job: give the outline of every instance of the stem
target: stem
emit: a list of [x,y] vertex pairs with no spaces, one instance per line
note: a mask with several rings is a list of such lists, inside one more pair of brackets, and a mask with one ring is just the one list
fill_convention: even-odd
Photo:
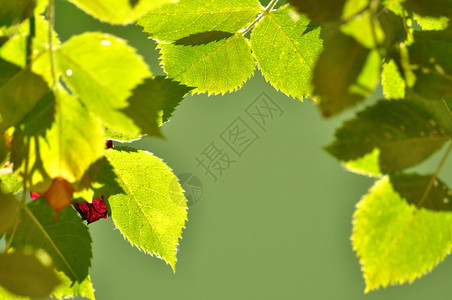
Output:
[[26,65],[32,64],[33,40],[35,36],[36,32],[35,18],[33,14],[30,18],[29,23],[29,33],[26,40]]
[[272,0],[263,10],[263,11],[259,13],[255,20],[246,27],[239,32],[242,36],[244,35],[252,29],[263,17],[271,12],[278,2],[280,0]]
[[278,2],[280,0],[271,0],[270,2],[264,10],[265,13],[267,13],[271,12]]
[[425,201],[426,200],[429,193],[441,170],[445,164],[445,161],[446,163],[448,157],[452,150],[452,142],[449,142],[449,145],[437,168],[435,172],[430,180],[426,189],[422,197],[417,206],[417,207],[421,207],[422,205]]
[[369,8],[370,16],[370,23],[372,36],[375,44],[375,47],[380,57],[380,59],[385,56],[384,55],[382,49],[382,47],[378,40],[375,23],[377,16],[377,11],[380,5],[380,1],[378,0],[373,0],[375,1],[371,1]]
[[48,42],[49,52],[50,64],[51,74],[53,81],[52,87],[53,89],[56,83],[56,79],[54,62],[53,49],[53,30],[55,22],[55,4],[54,0],[49,0],[48,8],[47,17],[49,23],[48,34]]

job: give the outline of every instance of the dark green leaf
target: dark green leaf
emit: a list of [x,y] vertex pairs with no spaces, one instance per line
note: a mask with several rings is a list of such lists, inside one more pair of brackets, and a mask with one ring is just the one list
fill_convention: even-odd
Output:
[[384,43],[385,49],[386,47],[387,52],[391,52],[395,46],[407,39],[407,36],[403,21],[403,19],[389,10],[385,10],[378,15],[378,20],[385,35]]
[[[27,68],[20,71],[8,79],[3,81],[3,84],[0,84],[0,105],[1,119],[0,128],[5,129],[20,122],[28,113],[32,111],[35,105],[42,99],[49,89],[45,81],[39,76],[33,73]],[[9,70],[14,68],[8,66]]]
[[13,0],[15,1],[7,0],[2,0],[0,3],[0,27],[5,26],[11,26],[17,23],[21,22],[32,15],[37,0]]
[[307,15],[311,19],[316,22],[321,23],[331,22],[337,20],[341,17],[344,5],[347,0],[288,0],[289,3],[298,9],[298,11]]
[[0,236],[6,232],[13,227],[15,221],[16,221],[18,210],[18,202],[12,194],[6,194],[0,191]]
[[16,250],[15,252],[7,254],[0,254],[0,285],[1,285],[11,292],[18,295],[36,298],[42,298],[50,295],[53,289],[60,284],[60,281],[56,275],[47,255],[41,251],[36,251],[35,253],[28,251]]
[[[382,173],[391,173],[420,163],[436,151],[448,140],[452,137],[452,132],[443,124],[443,120],[435,114],[437,110],[445,114],[444,104],[439,101],[430,103],[433,109],[427,109],[412,99],[402,101],[380,101],[375,105],[360,112],[355,118],[348,121],[336,132],[336,140],[325,149],[347,165],[352,161],[350,167],[361,171],[375,174]],[[352,162],[367,156],[366,160],[357,165]],[[449,115],[449,124],[452,119]]]
[[431,0],[427,1],[423,0],[407,0],[402,3],[407,10],[412,11],[420,15],[435,16],[452,16],[452,0]]
[[129,0],[129,4],[132,9],[139,3],[139,0]]
[[435,211],[452,211],[452,192],[445,183],[440,180],[435,178],[433,174],[429,175],[407,174],[396,174],[390,176],[390,181],[394,189],[402,198],[406,199],[408,203],[415,205],[418,208],[423,208]]
[[220,31],[208,31],[206,32],[196,33],[183,38],[181,38],[174,42],[175,45],[197,45],[206,44],[215,41],[217,41],[228,38],[234,35],[232,33]]
[[60,213],[58,222],[52,209],[46,202],[42,196],[29,203],[25,209],[24,215],[18,228],[12,244],[13,248],[19,248],[27,246],[43,248],[52,258],[57,269],[64,272],[72,281],[82,283],[88,275],[88,270],[90,266],[92,257],[91,246],[91,238],[87,227],[72,206],[64,208]]
[[177,107],[187,94],[187,93],[193,89],[193,88],[176,82],[169,79],[166,79],[161,76],[157,76],[154,80],[160,83],[161,88],[164,96],[163,97],[162,105],[163,113],[161,122],[164,123],[168,121]]
[[436,73],[425,73],[419,70],[414,72],[416,76],[416,82],[413,88],[413,90],[427,99],[429,99],[425,101],[429,101],[433,99],[438,99],[447,98],[452,96],[452,79],[448,78]]
[[314,95],[319,96],[320,100],[319,106],[324,116],[329,117],[335,115],[343,110],[352,106],[363,100],[363,96],[350,91],[350,87],[356,82],[365,64],[369,51],[352,38],[343,34],[338,32],[327,39],[324,44],[324,49],[319,58],[313,72]]

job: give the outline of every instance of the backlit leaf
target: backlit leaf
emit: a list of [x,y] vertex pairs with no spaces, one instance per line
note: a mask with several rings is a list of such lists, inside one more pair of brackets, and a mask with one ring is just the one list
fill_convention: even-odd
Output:
[[253,21],[261,10],[261,6],[258,0],[232,0],[216,1],[202,0],[198,1],[184,0],[180,0],[178,4],[167,5],[159,9],[150,11],[145,17],[138,21],[138,25],[144,27],[143,31],[149,33],[152,38],[159,41],[172,42],[182,39],[194,34],[216,31],[225,32],[234,34],[245,27]]
[[181,236],[187,216],[186,200],[177,178],[167,166],[158,158],[148,152],[129,150],[116,150],[110,149],[107,153],[107,157],[113,167],[121,187],[126,192],[109,196],[107,200],[110,207],[112,219],[121,232],[133,245],[149,254],[159,256],[175,269],[178,240]]
[[56,275],[47,255],[41,251],[34,252],[30,251],[15,250],[13,253],[5,254],[4,253],[0,254],[0,284],[9,291],[17,295],[36,298],[42,298],[48,296],[52,291],[60,282],[60,281]]
[[74,283],[62,272],[57,272],[58,277],[62,283],[58,286],[55,289],[52,293],[52,298],[63,299],[67,299],[74,296],[80,296],[91,300],[95,300],[94,291],[91,280],[90,276],[88,275],[85,280],[81,283],[76,282]]
[[[447,256],[452,245],[452,214],[448,212],[436,212],[424,209],[419,209],[414,205],[408,203],[402,196],[395,192],[388,178],[384,177],[376,183],[357,205],[357,209],[354,214],[352,241],[353,247],[359,257],[366,285],[366,292],[390,285],[413,281],[428,272]],[[417,189],[410,192],[411,197],[422,198],[424,193],[423,186],[412,187]]]
[[402,77],[396,64],[393,60],[389,60],[388,62],[383,64],[382,75],[381,73],[382,79],[383,93],[386,99],[403,99],[405,96],[405,87],[406,87],[404,79]]
[[299,15],[289,6],[285,6],[266,15],[263,18],[253,30],[251,36],[251,45],[259,67],[265,77],[276,89],[301,100],[312,93],[311,76],[316,60],[322,49],[322,41],[319,37],[320,33],[320,26],[311,23],[304,15]]
[[104,0],[67,0],[74,4],[85,12],[102,21],[111,23],[112,24],[120,24],[124,25],[132,23],[143,16],[152,9],[157,8],[165,4],[174,3],[176,0],[120,0],[116,1]]
[[87,227],[83,222],[76,211],[71,207],[64,208],[59,215],[59,221],[57,222],[52,208],[48,205],[43,197],[39,197],[28,204],[23,215],[22,221],[19,225],[12,244],[13,248],[18,248],[28,246],[43,248],[51,256],[56,268],[60,271],[62,271],[74,282],[83,282],[88,275],[88,268],[90,267],[92,254],[91,249],[91,238]]
[[255,62],[248,40],[239,34],[227,39],[201,45],[189,46],[166,44],[159,44],[163,68],[168,75],[168,77],[188,86],[195,87],[193,92],[215,94],[230,92],[238,89],[253,75],[255,68]]
[[124,115],[118,111],[127,106],[127,101],[133,88],[151,75],[143,58],[136,53],[135,49],[127,45],[126,41],[111,35],[93,32],[81,34],[73,37],[62,45],[55,54],[56,61],[65,81],[71,90],[89,110],[97,114],[108,127],[126,132],[131,121]]

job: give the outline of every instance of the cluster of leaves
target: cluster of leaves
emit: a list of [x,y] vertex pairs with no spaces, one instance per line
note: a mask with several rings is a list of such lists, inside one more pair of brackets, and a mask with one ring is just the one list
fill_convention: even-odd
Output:
[[[159,129],[187,93],[223,94],[237,90],[255,73],[256,65],[269,83],[282,92],[299,100],[308,97],[316,100],[324,117],[334,116],[363,102],[381,85],[383,93],[380,101],[366,108],[338,129],[335,142],[325,148],[351,171],[378,178],[376,184],[359,203],[354,217],[353,246],[361,260],[367,291],[391,284],[410,282],[430,270],[447,255],[452,244],[451,190],[437,177],[452,147],[448,149],[438,169],[427,175],[408,173],[403,170],[420,164],[448,142],[452,134],[452,31],[449,27],[452,6],[448,0],[436,0],[428,4],[420,0],[290,0],[281,6],[274,0],[265,7],[257,0],[179,0],[68,0],[87,13],[105,22],[123,25],[136,23],[158,43],[162,66],[168,77],[154,77],[142,58],[122,39],[100,32],[82,33],[61,44],[53,27],[54,0],[23,0],[0,4],[0,157],[4,165],[1,176],[0,231],[7,243],[0,260],[0,285],[6,289],[1,292],[30,297],[79,295],[94,299],[89,273],[91,257],[91,238],[83,219],[102,218],[106,211],[126,239],[139,249],[162,258],[174,268],[178,241],[185,223],[187,207],[183,192],[171,169],[151,153],[123,147],[105,147],[105,140],[133,140],[145,135],[162,137]],[[25,191],[40,193],[37,199],[28,202]]]

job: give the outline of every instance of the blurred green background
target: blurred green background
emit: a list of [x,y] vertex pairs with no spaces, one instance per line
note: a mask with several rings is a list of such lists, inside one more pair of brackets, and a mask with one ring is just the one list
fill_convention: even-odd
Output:
[[[258,72],[240,91],[222,96],[195,95],[187,97],[177,109],[171,121],[162,127],[166,140],[145,138],[132,146],[151,151],[163,159],[177,173],[194,173],[202,182],[203,194],[197,203],[189,209],[188,220],[181,240],[176,274],[162,261],[140,252],[125,241],[109,218],[90,225],[94,243],[94,256],[91,272],[97,299],[236,299],[452,299],[452,258],[447,259],[430,274],[410,285],[392,287],[364,295],[364,285],[359,263],[351,247],[350,240],[352,215],[356,204],[375,180],[349,173],[321,148],[332,141],[335,128],[345,119],[351,117],[349,113],[333,120],[323,120],[311,101],[302,103],[274,90]],[[246,119],[245,109],[264,91],[283,111],[282,117],[273,120],[264,131],[256,130],[260,137],[239,157],[232,157],[237,161],[214,183],[195,160],[211,141],[222,145],[220,135],[237,116]],[[155,74],[162,75],[154,43],[137,27],[113,27],[96,21],[65,1],[56,0],[56,28],[63,42],[73,35],[88,31],[110,32],[127,39],[143,55]],[[441,176],[450,183],[452,176],[450,172]]]

